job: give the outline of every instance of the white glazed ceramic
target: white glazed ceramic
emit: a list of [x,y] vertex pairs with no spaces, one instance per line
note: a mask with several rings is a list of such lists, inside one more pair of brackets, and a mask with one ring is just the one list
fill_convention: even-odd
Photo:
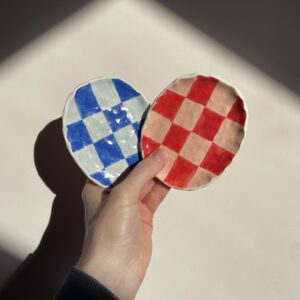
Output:
[[238,91],[222,80],[213,77],[196,74],[181,76],[171,83],[156,99],[151,107],[143,126],[142,132],[141,147],[143,156],[147,156],[158,148],[165,148],[169,154],[169,161],[157,177],[171,187],[186,190],[193,190],[206,185],[219,176],[231,163],[239,149],[245,133],[246,112],[244,103]]
[[130,85],[123,80],[118,78],[105,77],[87,82],[79,86],[68,98],[66,102],[63,114],[63,131],[67,146],[73,158],[90,180],[103,187],[111,187],[124,174],[140,160],[141,156],[138,145],[138,138],[145,111],[149,105],[145,98]]

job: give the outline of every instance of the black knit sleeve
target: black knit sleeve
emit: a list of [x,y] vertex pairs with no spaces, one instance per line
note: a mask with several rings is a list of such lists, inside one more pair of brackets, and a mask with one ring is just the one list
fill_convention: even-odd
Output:
[[75,300],[119,300],[112,292],[100,283],[95,279],[84,272],[76,268],[72,268],[64,284],[54,300],[66,300],[70,299]]

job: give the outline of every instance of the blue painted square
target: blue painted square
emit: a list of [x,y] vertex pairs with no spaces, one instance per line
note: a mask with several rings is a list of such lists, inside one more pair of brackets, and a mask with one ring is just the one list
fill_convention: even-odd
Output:
[[89,83],[86,85],[81,87],[76,91],[75,96],[75,101],[78,108],[78,110],[82,118],[88,117],[88,116],[96,113],[100,111],[102,111],[101,110]]
[[82,120],[79,121],[66,126],[67,127],[67,138],[71,145],[72,151],[74,152],[92,143],[92,141],[86,127],[85,126]]
[[136,153],[126,158],[127,163],[129,164],[130,168],[132,168],[139,162],[140,158],[138,153]]
[[141,123],[142,122],[136,122],[133,124],[132,125],[137,136],[140,137]]
[[106,118],[108,123],[112,130],[114,132],[130,124],[131,124],[131,122],[127,115],[127,111],[125,107],[121,104],[119,104],[107,110],[104,110],[103,112]]
[[109,187],[110,185],[111,187],[112,183],[110,179],[104,176],[108,176],[107,175],[104,170],[100,170],[100,171],[89,175],[101,184],[100,185]]
[[137,96],[141,95],[129,85],[123,81],[119,79],[112,79],[112,80],[117,91],[121,100],[121,101],[125,101]]
[[124,159],[124,156],[118,144],[116,139],[113,134],[110,134],[110,135],[98,141],[94,144],[95,148],[100,159],[104,166],[106,167],[122,159]]

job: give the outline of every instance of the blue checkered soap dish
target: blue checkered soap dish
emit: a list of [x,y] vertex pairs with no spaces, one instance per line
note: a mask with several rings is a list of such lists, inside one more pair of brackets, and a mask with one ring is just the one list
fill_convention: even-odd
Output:
[[119,178],[137,163],[141,158],[138,141],[141,124],[143,120],[144,114],[149,105],[143,96],[127,83],[119,78],[106,78],[96,79],[83,84],[76,89],[67,99],[63,114],[63,131],[67,146],[71,154],[76,162],[82,170],[92,181],[101,186],[106,187],[110,187],[117,183]]

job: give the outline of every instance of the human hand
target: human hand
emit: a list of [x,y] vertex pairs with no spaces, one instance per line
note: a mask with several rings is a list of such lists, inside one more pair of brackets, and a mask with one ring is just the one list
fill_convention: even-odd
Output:
[[153,216],[159,205],[168,193],[169,188],[154,178],[167,162],[167,151],[159,150],[146,158],[137,165],[122,182],[109,191],[88,182],[85,186],[83,192],[83,198],[86,209],[87,232],[82,255],[76,266],[93,277],[109,289],[122,300],[133,300],[142,282],[152,254],[152,244]]

